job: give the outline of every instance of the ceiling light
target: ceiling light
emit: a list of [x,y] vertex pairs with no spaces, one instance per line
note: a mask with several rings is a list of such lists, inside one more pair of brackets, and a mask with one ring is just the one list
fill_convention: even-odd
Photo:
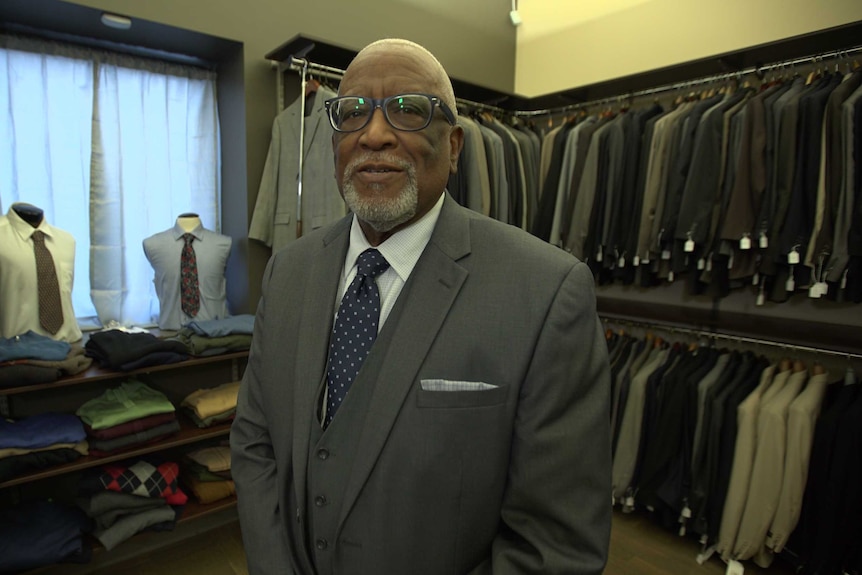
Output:
[[107,13],[102,13],[101,17],[101,21],[105,26],[116,29],[127,30],[131,28],[132,23],[131,19],[123,16]]

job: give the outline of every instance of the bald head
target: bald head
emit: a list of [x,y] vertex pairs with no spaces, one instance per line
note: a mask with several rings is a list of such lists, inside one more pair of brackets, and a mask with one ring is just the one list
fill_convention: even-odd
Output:
[[400,55],[413,59],[428,79],[429,85],[429,92],[439,97],[451,110],[457,119],[457,111],[453,87],[448,75],[442,65],[432,53],[422,46],[409,40],[393,38],[386,38],[374,42],[361,49],[348,67],[343,78],[342,85],[351,78],[351,69],[362,62],[371,61],[380,56]]

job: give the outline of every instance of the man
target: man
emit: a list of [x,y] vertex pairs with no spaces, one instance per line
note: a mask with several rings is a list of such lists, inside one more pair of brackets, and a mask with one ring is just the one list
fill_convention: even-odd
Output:
[[[598,574],[606,561],[610,524],[609,376],[605,344],[596,315],[592,277],[585,263],[521,231],[458,206],[445,191],[448,175],[455,170],[464,135],[457,123],[453,90],[444,69],[426,49],[404,40],[382,40],[362,49],[345,72],[337,98],[328,102],[339,190],[353,214],[328,228],[311,233],[274,255],[265,273],[250,357],[231,434],[232,468],[250,573],[377,575],[546,574]],[[350,322],[367,315],[371,332]],[[365,358],[343,358],[361,348],[371,349]]]

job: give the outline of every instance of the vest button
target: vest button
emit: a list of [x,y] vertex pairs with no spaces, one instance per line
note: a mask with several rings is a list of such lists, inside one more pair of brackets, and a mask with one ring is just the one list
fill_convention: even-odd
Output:
[[317,453],[317,457],[322,460],[326,460],[329,456],[329,451],[325,449],[319,449]]
[[328,542],[324,539],[318,539],[316,542],[316,548],[319,550],[325,550],[328,546]]
[[320,495],[315,498],[315,505],[318,507],[322,507],[327,504],[327,500],[325,496]]

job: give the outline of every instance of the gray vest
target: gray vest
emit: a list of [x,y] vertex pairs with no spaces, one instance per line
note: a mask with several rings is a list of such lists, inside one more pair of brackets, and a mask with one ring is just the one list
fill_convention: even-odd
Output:
[[[405,286],[361,369],[333,420],[326,430],[322,429],[318,415],[313,418],[309,444],[306,503],[307,533],[309,545],[316,571],[320,575],[330,575],[335,573],[335,560],[338,547],[346,542],[338,539],[337,526],[339,518],[343,512],[343,493],[355,459],[369,405],[376,383],[376,374],[380,372],[393,334],[410,285]],[[322,397],[325,387],[325,376],[317,396]]]

